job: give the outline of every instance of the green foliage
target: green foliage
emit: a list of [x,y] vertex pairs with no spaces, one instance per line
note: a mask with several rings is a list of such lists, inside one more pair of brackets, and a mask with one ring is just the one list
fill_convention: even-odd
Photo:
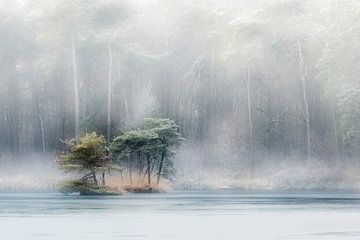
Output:
[[126,132],[123,134],[115,138],[112,143],[110,147],[110,150],[114,156],[115,156],[119,159],[123,159],[127,157],[132,153],[136,151],[148,152],[153,145],[152,144],[157,138],[158,137],[154,132],[146,130],[141,130],[137,129],[139,130],[134,130]]
[[105,138],[96,134],[95,132],[90,134],[86,134],[84,137],[80,138],[78,143],[71,141],[69,144],[69,151],[62,156],[61,166],[65,169],[72,170],[88,170],[107,167],[111,163],[110,158],[106,156],[106,152],[104,148],[105,144]]
[[178,126],[174,121],[169,119],[153,118],[146,118],[144,121],[143,128],[126,132],[119,136],[114,139],[110,147],[110,151],[114,154],[112,155],[122,158],[129,156],[129,154],[136,151],[140,151],[146,154],[154,154],[158,151],[167,151],[172,146],[178,145],[183,139],[178,131]]
[[[71,140],[68,143],[69,150],[61,156],[60,165],[64,170],[73,171],[85,172],[85,174],[82,178],[78,180],[65,182],[60,186],[60,190],[64,192],[94,192],[94,188],[97,191],[100,187],[105,187],[105,172],[113,168],[111,164],[111,159],[105,147],[105,139],[104,137],[93,132],[80,138],[78,142]],[[102,186],[99,185],[97,173],[101,172]]]
[[77,180],[69,180],[59,184],[58,188],[60,192],[67,194],[75,193],[79,193],[82,195],[117,195],[121,193],[115,189],[112,188],[107,186],[97,186],[93,183],[87,181]]
[[94,188],[95,186],[95,185],[90,183],[79,180],[67,180],[69,181],[65,181],[58,185],[58,188],[60,192],[69,194],[70,193],[75,193],[84,191],[87,189]]
[[174,121],[169,119],[155,118],[145,118],[143,127],[144,129],[152,131],[158,135],[159,139],[160,139],[165,143],[169,145],[177,144],[181,142],[182,140],[181,135],[178,131],[178,126]]
[[181,135],[178,131],[178,126],[174,121],[169,119],[155,118],[146,118],[144,122],[144,129],[145,129],[152,132],[157,136],[157,143],[152,143],[155,144],[154,148],[161,151],[170,151],[169,147],[175,146],[179,144],[184,140],[181,136]]
[[169,169],[164,169],[165,173],[173,172],[169,168],[173,165],[169,163],[164,164],[165,157],[169,161],[169,157],[173,155],[171,148],[181,143],[183,139],[178,131],[178,125],[173,120],[157,118],[146,118],[141,129],[138,129],[126,132],[114,139],[110,147],[110,150],[113,156],[119,161],[124,161],[128,160],[133,161],[141,162],[146,160],[147,167],[146,171],[148,175],[148,180],[150,184],[150,171],[151,165],[158,168],[158,175],[162,173],[162,168],[168,167]]

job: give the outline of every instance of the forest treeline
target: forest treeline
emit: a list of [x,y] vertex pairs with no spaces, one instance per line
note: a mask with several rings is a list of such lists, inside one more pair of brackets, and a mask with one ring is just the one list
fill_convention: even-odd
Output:
[[341,162],[347,159],[357,159],[360,154],[360,1],[261,0],[191,1],[106,1],[92,0],[24,1],[0,1],[0,151],[20,154],[31,152],[52,152],[64,149],[64,140],[94,131],[105,136],[108,142],[124,131],[137,127],[145,116],[154,116],[172,119],[179,124],[181,133],[187,140],[187,146],[204,146],[204,157],[226,159],[250,166],[263,154],[305,159],[324,159],[330,162]]

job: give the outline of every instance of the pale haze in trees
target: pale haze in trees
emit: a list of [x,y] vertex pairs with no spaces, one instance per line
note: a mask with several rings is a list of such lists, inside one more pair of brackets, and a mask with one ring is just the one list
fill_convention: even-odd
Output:
[[94,131],[105,136],[108,143],[122,132],[140,126],[145,117],[171,118],[179,125],[181,134],[186,139],[175,162],[179,175],[196,170],[211,169],[215,172],[225,172],[233,178],[243,175],[255,176],[262,166],[270,166],[273,172],[284,162],[302,166],[319,163],[323,166],[352,166],[359,161],[360,149],[360,2],[356,0],[339,1],[325,0],[225,0],[221,1],[203,0],[195,1],[131,0],[60,0],[56,1],[2,0],[0,4],[0,153],[21,156],[33,153],[51,154],[64,149],[64,140]]

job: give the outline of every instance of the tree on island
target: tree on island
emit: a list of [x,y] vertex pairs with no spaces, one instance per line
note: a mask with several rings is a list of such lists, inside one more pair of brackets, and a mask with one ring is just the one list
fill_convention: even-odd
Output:
[[77,142],[73,139],[67,142],[68,148],[67,152],[60,156],[59,164],[65,171],[76,171],[84,175],[79,179],[64,182],[60,188],[61,191],[69,193],[74,192],[79,192],[82,194],[93,194],[100,193],[98,194],[111,193],[110,188],[106,186],[105,176],[105,172],[113,168],[111,158],[108,151],[105,146],[106,141],[104,137],[93,132],[82,137]]
[[[153,132],[138,129],[126,132],[123,134],[115,138],[110,147],[112,154],[120,164],[120,166],[126,165],[129,171],[129,176],[130,184],[132,183],[132,179],[133,171],[136,170],[140,175],[143,171],[144,165],[144,158],[148,159],[147,160],[147,171],[149,176],[151,171],[148,171],[153,153],[152,151],[152,147],[157,139],[157,135]],[[150,185],[150,175],[148,178],[148,182]],[[137,166],[134,164],[137,163]]]
[[[146,118],[140,129],[131,130],[124,133],[114,139],[110,146],[111,156],[109,150],[105,147],[106,142],[104,136],[96,134],[95,132],[87,134],[77,141],[74,139],[66,142],[68,148],[66,152],[61,155],[58,162],[61,168],[67,171],[77,172],[81,174],[79,179],[67,181],[60,186],[60,190],[65,193],[78,192],[81,194],[113,194],[118,193],[117,189],[112,189],[106,185],[105,174],[111,170],[119,170],[121,173],[121,181],[123,181],[122,169],[127,169],[130,182],[130,186],[124,185],[125,190],[138,192],[151,191],[159,191],[158,187],[161,177],[171,171],[171,158],[174,154],[173,147],[179,145],[183,139],[178,131],[178,126],[173,120],[157,118]],[[137,176],[137,182],[139,185],[134,187],[133,182],[133,176]],[[113,165],[112,157],[118,163],[120,167]],[[151,180],[156,176],[156,184]]]
[[166,159],[174,155],[174,153],[171,148],[178,145],[184,140],[178,130],[178,125],[174,121],[169,119],[155,118],[146,118],[144,122],[144,127],[146,130],[151,131],[157,135],[157,140],[152,146],[153,151],[159,156],[158,162],[159,162],[157,177],[157,185],[159,184],[163,168],[165,159]]
[[[166,160],[170,160],[170,158],[174,153],[171,148],[179,144],[180,144],[183,139],[178,131],[178,125],[173,120],[157,118],[146,118],[141,129],[138,129],[126,132],[114,139],[110,147],[111,152],[117,162],[127,165],[129,171],[130,185],[132,184],[132,175],[135,170],[139,176],[147,176],[147,183],[149,187],[151,184],[151,178],[155,169],[157,173],[156,186],[158,186],[163,172]],[[134,167],[136,162],[136,170]],[[167,166],[171,166],[169,163]]]

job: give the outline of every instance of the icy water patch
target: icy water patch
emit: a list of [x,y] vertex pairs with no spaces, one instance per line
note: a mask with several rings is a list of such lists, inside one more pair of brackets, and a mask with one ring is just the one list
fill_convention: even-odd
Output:
[[85,196],[67,196],[55,193],[0,193],[0,239],[111,239],[126,239],[189,240],[240,239],[360,239],[360,195],[352,193],[252,193],[224,192],[177,192],[169,194],[130,194],[123,196],[93,197]]

